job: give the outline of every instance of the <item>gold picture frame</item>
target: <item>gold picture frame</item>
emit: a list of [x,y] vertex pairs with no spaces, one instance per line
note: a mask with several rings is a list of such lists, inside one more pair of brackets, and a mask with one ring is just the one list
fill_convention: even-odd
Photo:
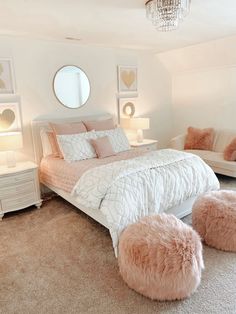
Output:
[[118,89],[119,93],[128,93],[137,94],[138,92],[138,70],[137,66],[118,66]]
[[15,80],[13,71],[12,60],[10,59],[4,58],[0,58],[0,95],[2,95],[15,94],[16,92]]
[[135,115],[136,107],[136,98],[119,98],[118,103],[118,120],[119,124],[121,120],[123,118],[131,118]]
[[18,102],[10,103],[0,103],[0,135],[1,133],[12,132],[17,132],[21,131],[22,127],[22,123],[21,116],[20,106]]

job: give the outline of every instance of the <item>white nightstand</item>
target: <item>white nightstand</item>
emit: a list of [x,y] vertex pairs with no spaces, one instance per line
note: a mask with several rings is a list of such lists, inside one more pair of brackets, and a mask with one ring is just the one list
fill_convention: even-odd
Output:
[[42,201],[40,197],[40,191],[38,175],[38,166],[32,162],[18,162],[16,167],[10,168],[3,166],[0,167],[0,219],[2,219],[5,213],[20,210],[27,207],[34,205],[38,208],[42,205]]
[[145,148],[148,151],[152,151],[157,150],[158,141],[157,140],[145,139],[144,139],[142,143],[140,143],[136,141],[130,141],[130,144],[133,149],[141,148]]

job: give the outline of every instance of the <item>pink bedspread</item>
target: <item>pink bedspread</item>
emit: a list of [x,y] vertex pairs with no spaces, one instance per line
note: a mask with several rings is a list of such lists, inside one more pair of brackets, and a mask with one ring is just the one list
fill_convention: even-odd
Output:
[[142,155],[147,152],[143,149],[131,149],[131,150],[120,153],[115,156],[110,157],[101,159],[96,158],[80,161],[69,163],[62,159],[57,158],[50,156],[43,158],[40,165],[40,182],[51,185],[55,187],[63,190],[67,192],[71,192],[73,188],[79,179],[83,174],[87,170],[98,166],[107,164],[116,161],[134,158]]

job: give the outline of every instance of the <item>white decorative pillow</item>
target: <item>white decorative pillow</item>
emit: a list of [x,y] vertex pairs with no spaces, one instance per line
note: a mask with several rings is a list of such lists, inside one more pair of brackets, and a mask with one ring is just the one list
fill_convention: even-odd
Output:
[[125,151],[130,150],[130,145],[127,137],[123,129],[121,128],[116,128],[111,130],[97,131],[95,132],[98,138],[106,136],[108,136],[113,149],[115,153],[117,153]]
[[57,140],[61,151],[65,160],[69,162],[82,160],[94,158],[96,157],[96,153],[93,147],[90,143],[91,138],[92,139],[96,139],[96,135],[95,131],[91,131],[91,132],[82,133],[78,134],[64,135],[57,135]]
[[48,136],[47,132],[51,131],[50,130],[49,128],[44,127],[40,129],[40,134],[42,146],[43,154],[44,157],[46,157],[50,155],[52,155],[52,150],[50,142]]

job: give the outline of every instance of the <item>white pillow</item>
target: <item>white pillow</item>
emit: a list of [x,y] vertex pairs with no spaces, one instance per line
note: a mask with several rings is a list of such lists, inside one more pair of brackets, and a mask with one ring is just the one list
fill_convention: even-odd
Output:
[[51,131],[47,128],[45,127],[40,129],[40,134],[42,146],[43,154],[44,157],[51,155],[52,155],[52,150],[51,146],[47,133],[47,132]]
[[125,151],[130,150],[130,145],[127,137],[123,129],[121,128],[116,128],[116,129],[100,131],[96,131],[95,134],[96,132],[97,137],[101,137],[108,136],[113,149],[115,153],[117,153]]
[[69,162],[88,159],[96,157],[96,153],[93,147],[90,143],[89,139],[96,139],[96,135],[95,131],[91,131],[91,132],[82,133],[78,134],[66,135],[57,135],[57,138],[59,146],[64,158],[67,162]]

